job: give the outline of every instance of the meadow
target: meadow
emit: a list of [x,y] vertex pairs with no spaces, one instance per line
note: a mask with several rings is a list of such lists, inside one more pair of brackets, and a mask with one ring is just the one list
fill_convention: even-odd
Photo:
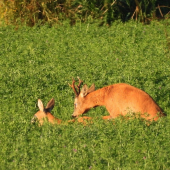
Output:
[[[99,27],[97,23],[77,23],[71,27],[66,21],[61,25],[51,27],[47,25],[34,27],[31,28],[24,26],[17,28],[10,26],[6,26],[0,27],[0,110],[0,169],[26,170],[53,169],[73,170],[88,169],[97,170],[101,169],[114,170],[130,170],[134,169],[149,170],[166,170],[170,169],[170,61],[169,45],[170,25],[169,21],[153,22],[149,25],[145,25],[135,22],[122,23],[116,20],[111,27]],[[150,94],[168,116],[162,118],[148,126],[146,122],[141,119],[131,119],[127,121],[120,117],[112,121],[104,121],[100,118],[108,113],[104,107],[97,107],[90,110],[86,115],[93,117],[93,124],[89,124],[85,126],[79,123],[75,123],[56,125],[50,125],[48,122],[39,128],[38,123],[31,124],[31,119],[38,110],[37,101],[40,98],[45,105],[53,96],[55,100],[55,106],[52,112],[54,116],[65,121],[70,120],[73,112],[74,93],[67,83],[72,83],[72,77],[76,78],[78,76],[89,86],[94,82],[97,90],[98,89],[111,84],[123,82],[130,84],[143,90]]]

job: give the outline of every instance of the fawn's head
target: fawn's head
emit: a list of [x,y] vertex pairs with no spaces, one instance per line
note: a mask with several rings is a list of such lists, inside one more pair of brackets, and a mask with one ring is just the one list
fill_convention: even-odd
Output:
[[73,78],[72,85],[69,84],[70,86],[73,90],[75,94],[74,107],[74,111],[72,115],[72,117],[76,117],[84,113],[90,109],[89,106],[88,102],[85,97],[90,93],[94,91],[95,91],[95,86],[93,83],[92,85],[89,89],[87,86],[88,85],[84,85],[81,90],[80,92],[80,86],[82,82],[78,77],[79,81],[79,83],[80,84],[76,85],[77,89],[76,91],[75,85],[75,81]]
[[31,123],[33,123],[37,120],[39,121],[40,125],[42,125],[45,118],[47,118],[47,114],[48,116],[49,114],[53,117],[51,114],[51,110],[53,109],[55,102],[53,98],[48,102],[48,103],[45,109],[44,106],[41,100],[39,99],[38,98],[38,103],[39,111],[35,114],[31,120]]

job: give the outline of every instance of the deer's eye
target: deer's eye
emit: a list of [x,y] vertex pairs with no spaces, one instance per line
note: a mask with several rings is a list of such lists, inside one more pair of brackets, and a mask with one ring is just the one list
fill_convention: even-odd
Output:
[[77,107],[77,103],[75,103],[74,105],[75,109]]

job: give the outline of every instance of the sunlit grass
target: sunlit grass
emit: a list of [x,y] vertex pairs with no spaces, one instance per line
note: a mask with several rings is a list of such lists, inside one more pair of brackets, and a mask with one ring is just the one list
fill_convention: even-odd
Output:
[[[22,27],[17,30],[9,27],[0,28],[0,80],[1,107],[0,110],[0,145],[1,149],[0,154],[1,169],[91,169],[168,169],[170,166],[170,145],[169,141],[170,135],[170,124],[169,120],[170,106],[170,59],[167,52],[166,40],[164,30],[164,23],[160,23],[154,22],[150,25],[142,25],[131,22],[126,24],[116,23],[110,28],[102,27],[98,27],[94,24],[90,25],[79,24],[71,28],[66,24],[60,27],[54,27],[50,28],[47,26],[30,28]],[[124,82],[132,85],[144,90],[151,95],[164,110],[168,116],[148,126],[143,120],[137,119],[126,121],[120,118],[114,121],[106,122],[96,118],[109,113],[102,107],[98,107],[90,110],[86,115],[94,117],[93,124],[86,126],[77,123],[66,125],[58,125],[54,126],[47,123],[40,128],[37,124],[33,125],[29,122],[38,109],[37,104],[38,97],[46,104],[53,96],[56,102],[52,114],[64,121],[71,119],[71,115],[73,111],[73,104],[74,94],[72,90],[67,84],[72,82],[72,78],[78,76],[89,86],[94,82],[97,89],[115,83]],[[166,29],[170,28],[166,25]]]

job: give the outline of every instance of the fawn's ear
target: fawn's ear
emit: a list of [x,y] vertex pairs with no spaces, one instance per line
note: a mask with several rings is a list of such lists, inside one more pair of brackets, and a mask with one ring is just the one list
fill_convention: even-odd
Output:
[[44,111],[44,107],[42,102],[39,98],[38,100],[38,104],[39,110],[43,112]]
[[48,103],[45,110],[48,112],[52,112],[50,111],[54,108],[55,102],[55,100],[52,98]]

